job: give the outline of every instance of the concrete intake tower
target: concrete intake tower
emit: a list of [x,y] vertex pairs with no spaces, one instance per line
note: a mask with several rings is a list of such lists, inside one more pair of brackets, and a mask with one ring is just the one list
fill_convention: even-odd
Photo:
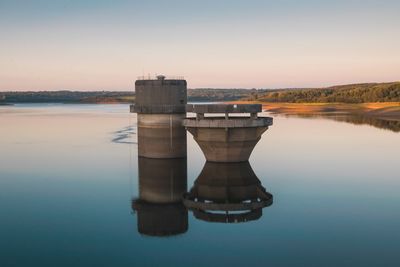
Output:
[[153,79],[142,77],[135,81],[135,95],[136,93],[135,105],[131,105],[131,112],[137,113],[138,137],[138,155],[141,157],[154,158],[181,158],[187,156],[186,131],[182,124],[186,114],[187,92],[187,82],[182,78],[166,78],[162,74]]

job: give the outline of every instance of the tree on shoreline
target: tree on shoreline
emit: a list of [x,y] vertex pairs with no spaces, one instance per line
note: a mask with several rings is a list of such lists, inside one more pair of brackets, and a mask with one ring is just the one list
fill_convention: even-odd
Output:
[[257,100],[264,102],[278,102],[301,103],[356,103],[379,102],[400,102],[400,82],[395,82],[393,83],[381,83],[359,84],[336,86],[326,88],[306,89],[289,89],[279,90],[272,92],[267,92],[259,96]]

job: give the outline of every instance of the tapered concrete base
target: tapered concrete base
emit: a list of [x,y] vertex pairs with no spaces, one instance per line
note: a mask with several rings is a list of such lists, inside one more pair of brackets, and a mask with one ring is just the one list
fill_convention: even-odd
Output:
[[193,136],[195,140],[199,145],[208,161],[215,162],[243,162],[248,160],[255,146],[260,139],[262,134],[269,128],[266,126],[264,127],[240,128],[197,128],[187,127],[187,129]]

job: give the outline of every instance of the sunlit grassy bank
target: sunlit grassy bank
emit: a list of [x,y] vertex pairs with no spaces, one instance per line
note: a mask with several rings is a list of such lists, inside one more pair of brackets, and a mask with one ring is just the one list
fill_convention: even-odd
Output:
[[362,115],[374,117],[387,118],[400,120],[400,102],[369,103],[352,104],[342,103],[271,103],[252,101],[237,101],[233,103],[259,103],[263,105],[263,110],[275,113],[291,115],[308,115],[317,114],[321,115],[326,114],[337,114]]
[[263,105],[263,110],[270,112],[273,114],[281,114],[287,116],[310,117],[320,117],[355,124],[357,125],[366,124],[382,129],[390,130],[396,132],[400,132],[400,102],[370,103],[355,104],[335,103],[270,103],[251,101],[237,101],[232,103],[259,103]]

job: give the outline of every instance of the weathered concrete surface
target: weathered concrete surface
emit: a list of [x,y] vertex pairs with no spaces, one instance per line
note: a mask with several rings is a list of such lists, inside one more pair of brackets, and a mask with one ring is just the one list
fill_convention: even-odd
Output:
[[265,127],[272,126],[273,122],[272,118],[268,117],[261,117],[254,119],[247,117],[229,117],[229,120],[222,117],[209,117],[201,119],[189,118],[184,120],[184,127],[208,128],[248,128],[261,127]]
[[139,198],[132,201],[132,209],[136,211],[138,220],[137,223],[138,230],[141,234],[153,236],[164,236],[181,234],[187,231],[188,227],[188,213],[182,202],[182,195],[187,191],[187,163],[186,158],[176,159],[154,159],[139,157]]
[[141,113],[155,114],[166,113],[185,113],[187,100],[187,84],[185,80],[166,80],[161,77],[159,79],[153,80],[137,80],[135,83],[135,99],[134,112]]
[[188,131],[191,133],[203,152],[207,160],[213,162],[242,162],[248,160],[255,146],[261,138],[262,133],[266,131],[269,127],[237,128],[195,128],[187,127]]
[[[250,166],[249,162],[235,163],[220,163],[206,162],[201,173],[196,180],[193,187],[190,192],[184,195],[184,203],[186,207],[192,210],[196,218],[209,221],[218,222],[238,222],[258,219],[262,214],[261,209],[268,206],[272,205],[273,200],[273,196],[266,191]],[[229,211],[235,211],[235,213],[229,213]],[[242,211],[242,213],[237,213],[237,211]]]
[[185,113],[185,107],[181,105],[131,105],[130,109],[132,113],[136,113],[155,114],[164,114],[181,113]]
[[182,125],[182,122],[185,116],[187,99],[187,84],[185,80],[174,79],[172,80],[166,80],[164,76],[160,75],[157,79],[149,80],[136,80],[135,85],[136,97],[135,104],[130,107],[131,112],[138,112],[138,153],[140,157],[157,158],[175,158],[186,157],[187,153],[186,144],[186,131]]
[[186,157],[187,153],[186,131],[182,124],[185,114],[138,114],[137,118],[138,122],[138,155],[143,157],[154,158],[175,158]]

